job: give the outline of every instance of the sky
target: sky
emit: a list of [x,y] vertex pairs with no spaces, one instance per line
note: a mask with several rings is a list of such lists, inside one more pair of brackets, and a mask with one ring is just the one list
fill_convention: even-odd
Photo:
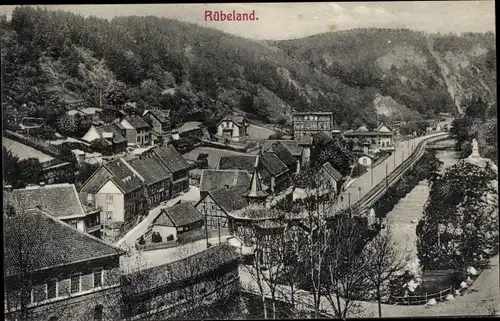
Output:
[[[110,19],[116,16],[128,16],[132,15],[145,16],[151,15],[175,19],[213,28],[242,37],[259,40],[278,40],[299,38],[321,33],[348,29],[373,27],[382,28],[405,28],[433,33],[466,32],[478,32],[495,31],[495,2],[488,0],[480,1],[411,1],[389,2],[344,2],[274,3],[172,4],[138,4],[116,5],[40,5],[49,9],[69,11],[86,16],[91,15]],[[227,21],[223,22],[205,21],[205,10],[244,13],[248,13],[254,10],[259,21]],[[0,14],[10,15],[15,6],[0,6]]]

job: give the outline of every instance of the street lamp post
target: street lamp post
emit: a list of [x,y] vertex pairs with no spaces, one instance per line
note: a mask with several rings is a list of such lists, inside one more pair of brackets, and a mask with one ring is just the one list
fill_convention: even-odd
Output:
[[373,187],[373,166],[370,166],[370,177],[371,187]]
[[385,174],[386,182],[386,188],[388,188],[388,165],[387,162],[385,167],[386,171],[386,176]]

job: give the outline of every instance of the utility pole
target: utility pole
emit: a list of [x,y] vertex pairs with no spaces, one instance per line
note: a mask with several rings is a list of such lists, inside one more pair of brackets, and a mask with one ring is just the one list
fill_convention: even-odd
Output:
[[386,168],[385,166],[386,172],[386,176],[385,174],[386,182],[386,188],[388,188],[388,165],[386,162]]
[[207,248],[209,248],[208,233],[207,217],[207,214],[205,209],[205,226],[206,242]]
[[371,165],[370,168],[370,175],[371,173],[370,177],[371,187],[373,187],[373,165]]

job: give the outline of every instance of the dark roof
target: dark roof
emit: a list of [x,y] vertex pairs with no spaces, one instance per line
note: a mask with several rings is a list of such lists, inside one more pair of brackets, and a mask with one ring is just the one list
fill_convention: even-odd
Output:
[[132,115],[134,116],[128,116],[130,117],[126,118],[127,120],[135,129],[150,128],[149,124],[146,122],[140,117],[136,115]]
[[193,278],[194,276],[203,274],[214,271],[226,264],[239,260],[239,256],[234,247],[228,244],[220,244],[209,248],[186,258],[163,265],[143,270],[126,275],[124,278],[129,280],[129,282],[123,282],[125,288],[125,293],[129,293],[130,295],[143,293],[143,292],[168,285],[174,282],[182,281]]
[[117,123],[113,124],[107,125],[102,127],[96,128],[97,130],[101,135],[105,132],[112,132],[113,134],[113,143],[121,143],[127,141],[125,137],[121,134],[120,128],[117,125],[122,126]]
[[217,169],[224,169],[243,170],[247,171],[252,174],[256,165],[257,155],[246,154],[244,155],[221,155],[218,162]]
[[187,162],[182,156],[175,148],[173,145],[169,144],[168,146],[158,147],[153,148],[152,150],[168,168],[171,172],[175,172],[188,169],[191,166]]
[[85,193],[87,193],[96,194],[99,190],[107,181],[113,177],[113,175],[105,166],[101,166],[98,170],[96,170],[80,189],[80,192]]
[[145,115],[148,113],[152,114],[156,119],[162,123],[167,123],[170,114],[170,110],[165,110],[156,109],[152,110],[148,110],[144,113]]
[[168,168],[161,161],[156,154],[151,154],[137,157],[127,161],[129,165],[143,177],[146,185],[151,185],[158,182],[171,178],[172,174]]
[[203,220],[202,214],[195,208],[191,202],[184,202],[186,203],[181,203],[168,208],[163,209],[158,216],[154,219],[153,224],[175,227],[185,226],[186,225]]
[[278,176],[289,170],[288,169],[287,166],[282,162],[274,152],[264,152],[259,158],[259,162],[267,171],[270,174],[274,177]]
[[294,117],[296,114],[297,116],[302,115],[333,115],[333,112],[323,112],[320,111],[316,112],[297,112],[293,113]]
[[224,170],[204,169],[201,171],[200,188],[200,192],[206,192],[219,189],[226,186],[226,185],[230,186],[243,185],[248,187],[250,183],[250,177],[247,171],[233,170]]
[[218,205],[227,213],[247,207],[248,203],[247,199],[244,195],[248,190],[248,186],[239,185],[228,188],[222,188],[214,191],[210,191],[209,194]]
[[103,166],[107,168],[113,175],[111,179],[122,191],[125,195],[126,194],[133,191],[142,186],[142,182],[140,178],[130,169],[128,164],[122,159],[120,158],[107,163]]
[[65,184],[56,184],[43,186],[29,187],[21,189],[12,190],[10,201],[12,206],[19,211],[23,211],[39,207],[46,212],[55,217],[78,216],[85,216],[85,211],[82,205],[74,184],[63,183]]
[[266,151],[269,151],[274,152],[279,159],[288,167],[292,167],[296,165],[296,159],[284,145],[278,142],[276,144],[275,142],[271,148]]
[[302,152],[302,147],[300,147],[297,141],[293,140],[264,140],[261,149],[262,151],[266,151],[270,149],[274,143],[278,142],[288,149],[291,154],[295,156],[301,156]]
[[19,246],[29,247],[32,251],[33,255],[28,258],[33,265],[33,270],[38,270],[75,263],[89,261],[102,257],[122,255],[125,252],[108,244],[88,234],[81,232],[67,224],[37,209],[34,209],[24,213],[24,215],[15,215],[11,217],[4,216],[4,266],[7,276],[12,276],[20,274],[19,264],[25,260],[20,261],[18,252]]
[[230,120],[234,123],[239,127],[243,127],[247,121],[246,117],[242,115],[227,115],[221,120],[220,120],[218,124],[219,124],[223,121]]
[[330,162],[326,162],[323,166],[323,167],[330,176],[336,181],[341,181],[341,180],[343,177],[331,164]]

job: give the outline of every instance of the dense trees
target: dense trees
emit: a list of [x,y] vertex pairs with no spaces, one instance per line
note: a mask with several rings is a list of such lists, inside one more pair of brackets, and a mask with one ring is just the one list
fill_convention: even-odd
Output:
[[497,174],[488,163],[483,168],[465,161],[460,162],[446,170],[445,174],[432,185],[428,202],[425,208],[424,216],[417,226],[417,246],[419,257],[424,268],[429,269],[462,269],[462,271],[471,265],[476,266],[489,256],[498,252],[498,193]]
[[[44,10],[30,7],[18,7],[13,12],[11,22],[2,17],[2,77],[5,85],[2,101],[12,113],[22,112],[32,115],[37,109],[53,123],[61,115],[60,98],[80,98],[95,106],[106,104],[120,106],[126,101],[136,102],[139,110],[154,107],[170,109],[176,122],[181,122],[202,110],[210,112],[202,115],[205,120],[229,109],[240,109],[274,122],[279,121],[294,108],[298,110],[330,110],[336,112],[337,122],[353,126],[355,121],[367,122],[375,117],[372,107],[375,93],[393,96],[397,101],[423,113],[448,110],[453,106],[444,86],[432,76],[408,62],[408,74],[399,68],[388,70],[384,79],[377,61],[382,56],[390,53],[394,45],[401,42],[410,42],[422,51],[425,43],[421,34],[408,31],[370,30],[357,30],[317,36],[317,42],[306,39],[276,42],[274,47],[222,33],[218,31],[172,20],[153,17],[119,17],[110,21],[93,17],[85,18],[68,12]],[[397,72],[416,80],[403,85]],[[169,99],[180,91],[185,93],[165,104]],[[327,52],[332,55],[331,63],[322,55]],[[387,36],[373,36],[374,32],[384,32]],[[392,45],[379,39],[392,38]],[[425,66],[433,72],[436,66]],[[56,114],[46,116],[47,110]],[[486,47],[489,41],[481,41]]]
[[30,158],[21,160],[9,150],[5,147],[3,147],[3,158],[5,167],[4,176],[4,181],[15,189],[20,188],[24,188],[28,184],[34,184],[39,183],[40,179],[41,179],[42,167],[38,159],[34,158]]

